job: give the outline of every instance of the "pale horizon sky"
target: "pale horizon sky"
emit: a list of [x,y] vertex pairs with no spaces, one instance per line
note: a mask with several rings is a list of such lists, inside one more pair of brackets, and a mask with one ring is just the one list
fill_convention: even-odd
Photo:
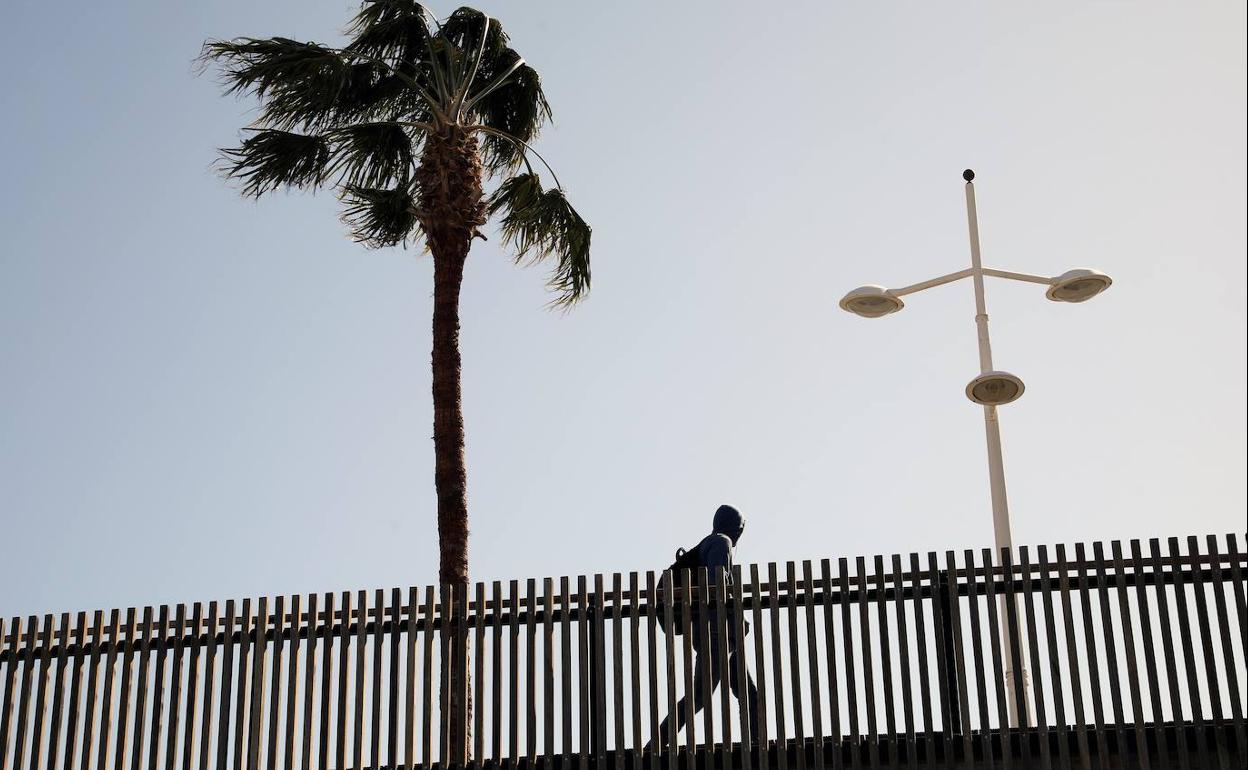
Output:
[[[986,547],[993,541],[981,412],[961,392],[978,368],[969,282],[908,297],[904,312],[871,322],[839,311],[836,300],[860,283],[904,286],[969,264],[961,169],[975,168],[985,264],[1043,275],[1092,266],[1114,276],[1109,292],[1081,306],[1046,302],[1042,287],[991,280],[987,293],[996,363],[1027,381],[1026,395],[1000,411],[1015,543],[1031,544],[1246,531],[1246,76],[1243,2],[1059,2],[1031,8],[987,3],[479,3],[504,23],[515,46],[541,73],[557,119],[538,142],[594,231],[592,294],[568,315],[545,311],[544,270],[513,266],[494,236],[471,251],[462,302],[472,578],[485,580],[661,568],[708,529],[716,505],[734,503],[748,520],[736,559],[743,563]],[[215,148],[230,145],[252,112],[193,65],[204,38],[281,35],[332,43],[357,6],[352,1],[45,3],[20,0],[6,7],[0,121],[0,616],[429,583],[437,575],[429,380],[430,259],[416,250],[368,251],[346,239],[332,195],[281,194],[249,202],[211,171]]]

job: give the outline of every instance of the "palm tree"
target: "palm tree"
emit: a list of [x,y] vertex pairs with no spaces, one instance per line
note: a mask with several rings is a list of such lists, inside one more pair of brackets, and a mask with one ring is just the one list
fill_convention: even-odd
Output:
[[[441,21],[414,0],[366,0],[346,31],[351,40],[341,48],[284,38],[212,40],[204,44],[201,62],[220,66],[227,93],[257,97],[261,109],[238,146],[221,151],[223,173],[240,182],[242,195],[258,198],[279,188],[334,189],[344,204],[342,216],[354,240],[370,248],[425,243],[433,261],[432,384],[440,583],[458,585],[468,582],[468,527],[459,341],[459,302],[465,262],[473,240],[489,220],[496,217],[503,241],[519,263],[551,262],[552,306],[567,308],[585,296],[590,286],[590,227],[569,203],[553,171],[530,145],[551,115],[537,72],[513,50],[499,21],[465,6]],[[466,756],[468,713],[467,686],[452,691],[451,752]],[[544,187],[532,158],[548,171],[553,187]],[[466,649],[453,664],[466,683]]]

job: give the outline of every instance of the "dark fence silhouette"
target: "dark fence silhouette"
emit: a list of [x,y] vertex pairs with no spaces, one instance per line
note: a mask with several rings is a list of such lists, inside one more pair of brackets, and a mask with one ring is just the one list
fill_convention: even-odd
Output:
[[[696,574],[669,591],[667,579],[652,572],[326,594],[16,618],[0,624],[0,770],[238,770],[258,767],[306,770],[472,766],[603,768],[1046,767],[1243,768],[1245,755],[1246,574],[1248,561],[1234,536],[1138,543],[898,556],[749,566],[730,575]],[[448,692],[463,687],[473,696],[467,757],[448,744]],[[756,679],[759,691],[756,711],[697,674],[712,665],[724,681]],[[682,697],[697,685],[707,707],[699,713]],[[680,708],[690,724],[679,732],[663,719]]]

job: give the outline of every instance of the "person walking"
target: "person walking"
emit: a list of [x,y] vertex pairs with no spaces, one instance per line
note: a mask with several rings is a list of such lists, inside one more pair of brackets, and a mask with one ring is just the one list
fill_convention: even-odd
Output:
[[[743,639],[737,639],[736,629],[739,625],[747,635],[750,627],[743,617],[738,625],[735,618],[729,618],[727,638],[722,639],[721,624],[712,612],[708,618],[692,618],[692,646],[695,652],[693,692],[682,697],[675,710],[676,733],[686,725],[686,701],[692,697],[694,714],[708,706],[703,700],[704,682],[709,678],[709,692],[714,692],[721,682],[721,670],[719,664],[720,644],[727,643],[729,687],[743,709],[748,707],[750,716],[749,725],[752,739],[758,739],[758,690],[745,664],[740,667],[745,670],[744,697],[738,675],[737,654],[743,654]],[[744,530],[744,518],[737,509],[729,505],[721,505],[714,514],[712,532],[701,540],[685,562],[685,566],[706,567],[711,584],[715,585],[716,571],[720,571],[719,584],[726,586],[731,584],[734,549]],[[660,724],[658,744],[662,746],[668,744],[671,713]],[[705,636],[709,656],[701,655]],[[668,585],[676,581],[673,576]]]

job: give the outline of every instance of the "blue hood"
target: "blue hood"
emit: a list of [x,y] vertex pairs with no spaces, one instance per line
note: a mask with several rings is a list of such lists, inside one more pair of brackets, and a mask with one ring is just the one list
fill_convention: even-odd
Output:
[[721,505],[715,512],[713,520],[713,533],[727,535],[735,544],[743,532],[744,526],[744,519],[738,510],[729,505]]

